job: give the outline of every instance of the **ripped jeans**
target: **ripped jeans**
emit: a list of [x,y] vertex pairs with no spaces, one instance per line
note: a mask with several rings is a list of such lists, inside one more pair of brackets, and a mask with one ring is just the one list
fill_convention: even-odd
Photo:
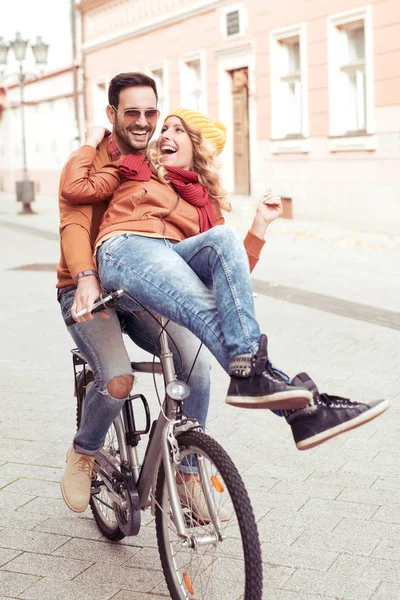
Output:
[[[126,398],[116,398],[111,396],[108,390],[108,384],[113,378],[123,375],[132,374],[129,357],[123,340],[120,321],[115,310],[108,309],[109,319],[102,318],[99,314],[95,314],[93,320],[72,325],[68,329],[76,345],[84,355],[94,375],[94,385],[88,386],[85,402],[84,414],[74,440],[76,450],[82,454],[95,455],[103,446],[106,434],[112,422],[118,415]],[[210,357],[206,348],[202,347],[189,379],[191,394],[184,402],[183,411],[187,416],[197,419],[204,429],[208,410],[210,395]],[[186,329],[170,321],[166,327],[170,335],[169,341],[174,357],[174,361],[177,374],[182,380],[187,381],[192,365],[200,345],[200,341]],[[160,328],[156,321],[146,312],[141,311],[134,314],[128,313],[120,313],[126,333],[139,346],[152,354],[159,355],[159,340]],[[69,314],[74,299],[76,288],[72,287],[62,293],[60,299],[61,310],[64,318]]]

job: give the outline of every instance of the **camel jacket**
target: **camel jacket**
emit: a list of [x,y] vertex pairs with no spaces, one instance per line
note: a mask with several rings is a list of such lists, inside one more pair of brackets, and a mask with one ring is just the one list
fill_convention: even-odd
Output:
[[[97,206],[102,206],[103,216],[94,244],[94,248],[109,237],[128,232],[156,237],[164,237],[176,242],[200,233],[198,212],[194,206],[182,199],[172,186],[161,183],[154,175],[147,181],[126,180],[118,171],[118,167],[123,157],[111,163],[106,162],[95,170],[95,163],[99,153],[91,146],[85,145],[71,155],[64,169],[60,184],[60,195],[64,201],[77,208],[86,208],[81,203],[90,203],[94,211]],[[265,242],[249,231],[244,241],[251,271],[257,264],[261,250]],[[221,225],[225,222],[218,205],[214,204],[215,225]],[[106,210],[104,210],[104,200],[112,197]]]
[[[62,192],[67,167],[74,151],[64,166],[60,176],[58,199],[59,204],[60,222],[59,228],[60,238],[60,257],[57,266],[57,280],[56,287],[60,289],[70,286],[75,286],[78,273],[91,269],[96,271],[96,265],[93,255],[94,244],[97,237],[101,221],[108,204],[108,199],[93,205],[73,205],[63,197]],[[90,172],[94,172],[110,162],[111,158],[109,151],[108,137],[105,137],[99,145],[95,154]]]

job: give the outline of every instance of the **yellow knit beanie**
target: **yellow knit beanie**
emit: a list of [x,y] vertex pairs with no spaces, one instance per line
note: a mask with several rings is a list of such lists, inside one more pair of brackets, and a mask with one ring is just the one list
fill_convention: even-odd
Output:
[[213,144],[216,150],[217,156],[221,153],[225,145],[226,139],[226,128],[222,123],[212,120],[200,112],[190,109],[178,108],[178,109],[169,113],[165,120],[172,116],[176,116],[190,126],[197,127],[201,132],[204,138]]

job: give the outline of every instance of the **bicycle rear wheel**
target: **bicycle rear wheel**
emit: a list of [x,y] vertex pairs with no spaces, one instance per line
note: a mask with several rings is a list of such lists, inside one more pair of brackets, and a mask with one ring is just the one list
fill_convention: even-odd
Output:
[[[91,511],[98,526],[104,536],[113,541],[117,541],[123,539],[125,535],[120,528],[112,505],[113,501],[106,487],[102,482],[101,477],[97,474],[96,467],[96,457],[94,474],[95,478],[92,484],[92,492],[90,502]],[[78,374],[77,383],[77,426],[79,427],[83,413],[84,403],[84,399],[86,395],[86,387],[94,381],[93,373],[86,368],[86,374],[82,371]],[[112,423],[108,431],[103,448],[101,452],[118,465],[120,460],[120,444],[117,433]]]
[[[257,527],[249,497],[239,473],[228,455],[216,441],[203,433],[191,432],[179,435],[180,460],[190,464],[193,454],[203,467],[199,472],[207,481],[201,484],[202,489],[209,489],[216,509],[221,517],[221,527],[219,533],[210,520],[199,518],[199,503],[195,501],[190,481],[180,487],[180,496],[186,523],[186,532],[194,540],[191,548],[178,535],[172,513],[163,465],[160,465],[156,491],[156,522],[157,538],[161,561],[169,591],[173,600],[211,600],[215,599],[234,600],[262,600],[262,570],[261,551]],[[211,543],[196,544],[196,537],[205,539],[206,534]],[[194,466],[193,475],[198,470]]]

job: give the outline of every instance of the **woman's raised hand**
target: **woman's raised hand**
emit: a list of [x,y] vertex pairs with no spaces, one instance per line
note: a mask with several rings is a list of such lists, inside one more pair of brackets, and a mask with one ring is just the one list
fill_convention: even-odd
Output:
[[269,189],[266,192],[258,204],[256,212],[250,231],[258,237],[260,238],[264,238],[267,229],[270,223],[272,222],[282,214],[282,202],[281,197]]
[[281,216],[282,212],[282,201],[280,196],[268,189],[259,203],[257,209],[257,213],[262,217],[266,224],[270,223],[280,216]]
[[97,149],[98,144],[103,140],[104,136],[107,131],[105,127],[96,125],[95,126],[91,126],[88,130],[86,134],[85,141],[85,145],[90,145]]

